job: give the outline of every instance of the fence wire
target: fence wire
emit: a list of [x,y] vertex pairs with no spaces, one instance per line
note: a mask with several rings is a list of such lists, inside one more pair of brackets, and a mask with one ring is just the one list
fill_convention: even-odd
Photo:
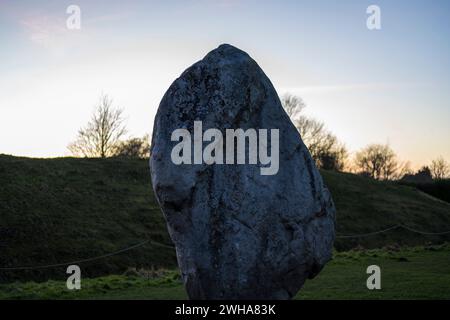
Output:
[[[151,244],[173,250],[176,248],[173,246],[157,242],[150,240],[145,240],[145,241],[113,252],[89,258],[60,263],[44,265],[34,266],[6,267],[1,267],[0,271],[28,270],[44,269],[48,268],[52,268],[85,263],[103,259],[123,253],[143,246],[147,244]],[[416,233],[423,235],[427,235],[436,236],[441,235],[450,234],[450,230],[441,232],[429,232],[417,230],[402,224],[398,224],[387,228],[377,231],[367,233],[347,235],[336,235],[336,238],[359,238],[372,236],[383,233],[388,232],[395,229],[404,229]]]

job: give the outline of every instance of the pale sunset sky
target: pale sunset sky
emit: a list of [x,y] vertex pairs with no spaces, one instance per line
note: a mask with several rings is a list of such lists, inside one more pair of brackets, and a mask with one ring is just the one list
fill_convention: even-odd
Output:
[[[0,0],[0,153],[36,157],[69,156],[66,146],[75,138],[78,129],[86,124],[101,93],[107,93],[113,98],[115,105],[124,108],[130,136],[140,136],[151,131],[158,104],[170,84],[187,68],[222,43],[229,43],[249,53],[268,75],[280,95],[287,92],[301,96],[307,104],[305,113],[325,122],[327,127],[353,152],[370,143],[389,143],[401,160],[410,160],[415,169],[441,155],[450,162],[450,1],[364,1],[258,1],[242,0],[124,1],[28,1]],[[81,8],[81,30],[70,30],[66,27],[67,7],[73,4]],[[370,30],[366,27],[367,7],[373,4],[381,8],[381,30]]]

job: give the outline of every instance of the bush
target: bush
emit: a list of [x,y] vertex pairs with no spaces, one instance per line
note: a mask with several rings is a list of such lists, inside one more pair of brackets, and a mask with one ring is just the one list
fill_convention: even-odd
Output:
[[114,156],[130,158],[141,158],[148,159],[150,150],[149,139],[148,135],[146,135],[142,138],[132,138],[128,140],[119,142],[115,147]]

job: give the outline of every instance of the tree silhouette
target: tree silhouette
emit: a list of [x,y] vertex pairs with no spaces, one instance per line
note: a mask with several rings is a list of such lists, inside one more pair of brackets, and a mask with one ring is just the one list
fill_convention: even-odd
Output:
[[371,144],[356,153],[355,160],[355,164],[358,171],[363,174],[378,180],[389,180],[397,177],[396,173],[397,173],[399,166],[395,152],[387,145],[375,144]]
[[347,149],[344,144],[340,143],[336,136],[326,129],[324,123],[313,118],[301,114],[301,112],[306,106],[303,100],[299,97],[289,94],[285,94],[281,100],[283,106],[286,112],[290,117],[300,134],[302,139],[309,151],[317,166],[323,169],[340,171],[344,169],[348,155]]
[[126,133],[126,129],[123,123],[124,122],[122,109],[113,108],[111,99],[106,95],[102,95],[98,104],[90,120],[86,126],[78,131],[77,139],[68,146],[68,148],[74,156],[95,157],[105,158],[114,155],[115,147],[122,136]]
[[430,166],[430,168],[433,178],[439,180],[446,178],[449,174],[450,170],[450,167],[443,157],[436,158],[438,159],[433,160]]
[[132,138],[125,141],[120,141],[116,146],[114,152],[114,156],[130,158],[149,158],[150,152],[149,137],[150,136],[146,135],[141,138]]

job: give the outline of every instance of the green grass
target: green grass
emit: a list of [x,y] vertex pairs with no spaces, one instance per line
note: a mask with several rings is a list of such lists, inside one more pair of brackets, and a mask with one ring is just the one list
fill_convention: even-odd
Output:
[[[171,244],[162,215],[152,192],[147,160],[119,159],[78,159],[74,158],[34,159],[0,155],[0,267],[46,265],[93,257],[113,252],[149,239],[164,244]],[[450,230],[450,204],[438,200],[411,187],[376,181],[350,174],[323,171],[322,175],[331,192],[337,207],[337,234],[356,234],[380,230],[400,222],[416,229],[432,232]],[[175,250],[150,243],[119,255],[82,265],[84,276],[91,277],[123,273],[128,267],[145,268],[176,268]],[[335,245],[337,250],[342,251],[359,246],[366,248],[376,248],[391,244],[397,244],[410,246],[450,241],[450,236],[424,236],[398,229],[373,237],[350,239],[337,239]],[[65,267],[23,271],[0,271],[0,283],[19,281],[44,281],[50,279],[61,280],[66,277]]]
[[[326,171],[321,171],[322,175],[326,184],[330,190],[337,209],[337,233],[341,235],[363,234],[385,229],[391,226],[399,224],[405,225],[417,230],[428,232],[440,232],[450,230],[450,204],[432,197],[410,186],[405,186],[392,182],[375,181],[367,178],[348,173],[341,173]],[[413,246],[428,243],[437,243],[450,240],[450,234],[442,236],[425,236],[402,229],[396,229],[379,235],[363,238],[337,239],[334,246],[339,250],[347,250],[359,246],[367,248],[378,248],[389,244],[393,244]]]
[[[49,159],[35,159],[0,156],[0,266],[26,266],[45,265],[93,257],[118,250],[141,242],[148,239],[165,244],[171,244],[161,212],[153,196],[147,162],[142,160],[118,159],[79,159],[71,158]],[[132,251],[93,263],[82,265],[86,275],[95,276],[123,272],[128,266],[141,267],[176,267],[176,261],[173,249],[148,244]],[[49,278],[62,279],[65,275],[64,267],[29,271],[0,271],[0,282],[19,280],[45,280]]]
[[[306,282],[303,290],[297,295],[296,299],[450,299],[450,245],[443,245],[439,246],[417,247],[390,250],[384,249],[377,249],[336,253],[334,258],[315,279]],[[381,270],[381,290],[368,290],[366,286],[368,276],[366,272],[368,265],[378,265]]]
[[[334,258],[315,279],[308,280],[295,299],[450,299],[450,245],[422,247],[364,250],[335,253]],[[68,290],[64,281],[50,281],[42,283],[29,282],[0,285],[0,299],[186,299],[187,296],[176,271],[168,271],[156,278],[148,278],[141,276],[116,275],[89,279],[82,279],[82,289],[73,291]],[[367,275],[366,268],[373,263],[381,267],[381,290],[368,290],[366,286]]]

